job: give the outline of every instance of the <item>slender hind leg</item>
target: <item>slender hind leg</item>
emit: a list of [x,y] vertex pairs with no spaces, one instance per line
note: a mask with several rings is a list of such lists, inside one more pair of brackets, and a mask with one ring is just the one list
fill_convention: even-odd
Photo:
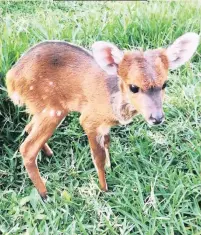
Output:
[[42,197],[46,197],[47,192],[46,187],[40,175],[37,165],[37,156],[40,150],[51,136],[58,125],[63,118],[65,116],[55,117],[47,117],[41,114],[39,115],[34,117],[34,124],[29,134],[25,140],[20,147],[20,151],[22,155],[24,164],[30,178],[38,191]]
[[[43,147],[42,146],[42,150],[46,153],[45,154],[50,157],[51,155],[52,157],[53,152],[47,143],[45,143]],[[31,121],[31,122],[26,125],[25,130],[28,134],[30,133],[33,127],[34,123],[34,116]]]

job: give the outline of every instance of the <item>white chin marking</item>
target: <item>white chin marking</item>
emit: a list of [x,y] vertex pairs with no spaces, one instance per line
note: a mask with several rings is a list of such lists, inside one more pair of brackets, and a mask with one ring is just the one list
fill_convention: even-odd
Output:
[[148,120],[147,119],[147,123],[151,126],[158,126],[162,124],[164,124],[162,123],[166,120],[164,118],[161,123],[157,124],[154,124],[152,121]]
[[151,126],[153,126],[154,125],[152,121],[148,120],[147,119],[147,123]]

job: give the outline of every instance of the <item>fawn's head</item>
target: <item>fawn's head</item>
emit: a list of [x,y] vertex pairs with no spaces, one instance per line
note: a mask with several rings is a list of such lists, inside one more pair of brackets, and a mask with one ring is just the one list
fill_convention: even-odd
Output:
[[187,33],[180,37],[171,45],[166,49],[161,49],[149,50],[144,52],[140,51],[132,51],[124,52],[120,50],[114,45],[110,43],[101,41],[93,44],[92,48],[94,57],[100,67],[110,75],[117,75],[120,79],[120,87],[122,92],[127,95],[131,104],[132,104],[139,113],[143,115],[146,121],[150,124],[158,124],[163,122],[164,118],[163,108],[162,106],[167,79],[168,71],[170,69],[174,70],[182,65],[190,59],[196,50],[199,43],[199,36],[194,33]]

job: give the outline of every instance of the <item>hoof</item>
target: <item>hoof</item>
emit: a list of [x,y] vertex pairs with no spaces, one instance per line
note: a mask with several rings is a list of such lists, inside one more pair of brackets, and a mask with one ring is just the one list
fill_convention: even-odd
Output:
[[53,154],[52,150],[51,152],[47,152],[45,153],[47,157],[51,157]]
[[51,149],[48,145],[49,144],[45,144],[42,149],[44,152],[46,156],[51,157],[53,155],[53,151]]
[[48,197],[47,196],[47,192],[43,193],[39,193],[41,197],[41,198],[43,201],[47,201]]
[[107,183],[105,186],[101,187],[101,189],[103,192],[107,192],[108,190],[108,188]]

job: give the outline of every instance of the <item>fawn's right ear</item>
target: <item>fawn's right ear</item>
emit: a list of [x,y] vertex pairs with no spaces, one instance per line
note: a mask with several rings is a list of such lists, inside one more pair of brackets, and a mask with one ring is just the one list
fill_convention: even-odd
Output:
[[106,42],[102,41],[98,41],[100,42],[96,42],[92,45],[92,49],[93,55],[96,61],[103,70],[105,71],[110,75],[116,75],[117,73],[117,66],[121,61],[123,57],[124,56],[123,51],[119,50],[116,46],[111,43]]

